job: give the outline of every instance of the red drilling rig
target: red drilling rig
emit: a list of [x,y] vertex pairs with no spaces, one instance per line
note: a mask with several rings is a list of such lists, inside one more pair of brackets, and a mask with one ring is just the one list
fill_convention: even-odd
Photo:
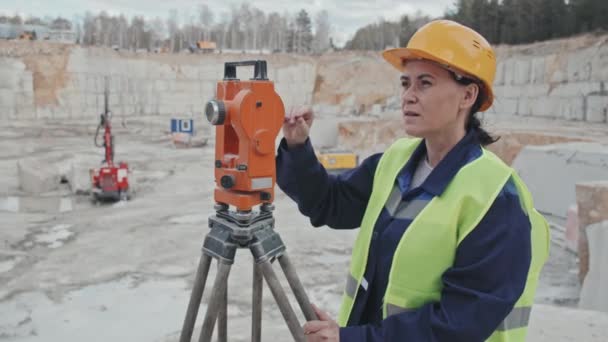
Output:
[[[105,81],[104,102],[104,112],[100,116],[100,122],[96,130],[94,141],[95,146],[105,148],[105,157],[99,170],[91,169],[92,193],[94,201],[116,201],[121,200],[126,201],[129,197],[128,168],[128,164],[124,162],[119,162],[117,167],[114,163],[114,139],[111,132],[111,120],[112,114],[109,109],[109,92],[108,81],[107,77]],[[99,132],[102,127],[104,128],[103,143],[98,143]]]

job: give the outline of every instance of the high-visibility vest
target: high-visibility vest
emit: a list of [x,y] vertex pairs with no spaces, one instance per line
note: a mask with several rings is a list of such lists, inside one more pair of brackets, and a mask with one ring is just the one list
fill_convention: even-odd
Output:
[[[453,265],[456,252],[460,243],[477,226],[509,179],[514,181],[523,211],[527,214],[531,224],[531,240],[532,256],[525,289],[512,310],[505,318],[487,341],[524,341],[539,276],[542,267],[548,256],[550,240],[548,223],[534,208],[530,192],[514,170],[489,151],[482,149],[482,155],[459,170],[442,194],[429,200],[413,200],[400,209],[401,215],[414,219],[401,238],[393,257],[383,304],[383,317],[418,308],[427,303],[440,301],[443,285],[441,278],[444,272]],[[400,139],[385,152],[380,160],[374,176],[372,191],[353,250],[349,274],[338,319],[339,326],[346,326],[365,272],[371,239],[375,224],[393,189],[397,175],[410,158],[413,152],[420,143],[421,139]]]

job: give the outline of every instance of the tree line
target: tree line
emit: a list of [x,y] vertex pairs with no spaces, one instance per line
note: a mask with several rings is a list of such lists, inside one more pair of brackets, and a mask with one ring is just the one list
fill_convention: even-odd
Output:
[[446,15],[446,17],[460,22],[473,28],[482,34],[491,44],[517,44],[526,43],[570,36],[582,33],[608,30],[608,0],[602,0],[480,0],[458,0],[456,10]]
[[[457,0],[453,9],[446,11],[443,17],[459,22],[472,28],[479,32],[492,44],[521,44],[576,35],[582,33],[604,31],[608,30],[608,0]],[[346,48],[372,50],[381,50],[389,47],[404,46],[416,30],[432,19],[418,14],[411,17],[406,15],[397,22],[389,22],[382,20],[359,29],[351,40],[346,44]]]
[[[155,17],[151,19],[140,16],[134,16],[130,19],[123,15],[111,15],[105,12],[95,14],[88,12],[81,16],[75,16],[68,29],[74,30],[79,44],[87,46],[107,46],[130,50],[164,48],[172,52],[178,52],[193,47],[197,41],[214,41],[217,49],[250,50],[267,50],[275,52],[321,53],[333,46],[330,34],[330,24],[328,12],[323,10],[315,14],[313,19],[304,8],[295,14],[272,12],[268,14],[253,6],[245,3],[238,6],[233,4],[228,13],[216,14],[205,4],[200,5],[195,12],[179,13],[176,9],[170,10],[166,18]],[[50,27],[57,21],[69,21],[62,18],[50,19],[30,18],[23,20],[17,15],[13,17],[0,16],[0,23],[9,23],[15,25],[40,25]]]
[[[331,37],[332,31],[328,12],[324,10],[315,14],[313,18],[303,9],[294,14],[273,12],[267,14],[254,6],[244,3],[231,6],[229,12],[214,13],[210,7],[204,4],[198,6],[197,10],[180,13],[176,10],[171,10],[166,18],[145,18],[137,15],[129,19],[123,15],[110,15],[106,12],[90,13],[74,17],[72,21],[62,18],[41,18],[31,17],[25,20],[18,16],[0,16],[0,23],[9,23],[15,25],[41,25],[56,29],[70,29],[76,31],[77,43],[89,46],[110,46],[122,49],[148,49],[163,48],[173,52],[179,52],[202,40],[216,42],[217,49],[248,50],[265,50],[275,52],[320,53],[335,47]],[[462,23],[478,31],[492,44],[519,44],[570,36],[582,33],[608,30],[608,0],[456,0],[453,8],[446,11],[443,17]],[[390,47],[404,46],[417,29],[432,19],[419,12],[412,16],[404,15],[397,22],[380,19],[375,23],[361,27],[345,45],[344,49],[363,50],[380,50]]]

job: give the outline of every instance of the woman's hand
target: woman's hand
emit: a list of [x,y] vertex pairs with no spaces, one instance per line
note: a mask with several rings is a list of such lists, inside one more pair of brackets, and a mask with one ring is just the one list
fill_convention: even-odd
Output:
[[302,107],[291,111],[285,116],[285,120],[283,126],[283,134],[286,140],[288,147],[291,147],[301,145],[305,143],[309,135],[314,118],[313,112],[310,107]]
[[339,342],[339,325],[325,312],[321,310],[314,305],[312,306],[319,320],[306,322],[303,327],[307,342],[317,342],[321,341],[326,342]]

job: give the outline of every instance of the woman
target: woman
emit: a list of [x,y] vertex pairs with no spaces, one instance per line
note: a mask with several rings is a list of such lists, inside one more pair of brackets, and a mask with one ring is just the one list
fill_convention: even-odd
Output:
[[403,120],[406,133],[416,138],[398,140],[383,153],[368,157],[358,168],[337,176],[328,175],[315,158],[308,135],[313,119],[310,109],[303,109],[288,119],[283,128],[284,136],[277,158],[277,182],[284,192],[297,202],[302,213],[309,216],[314,226],[327,225],[335,229],[361,228],[354,246],[349,274],[337,323],[322,310],[315,307],[320,320],[306,323],[303,328],[308,341],[524,341],[529,317],[540,270],[547,257],[549,241],[547,223],[533,208],[530,194],[515,172],[483,147],[496,141],[480,125],[476,112],[488,110],[493,100],[492,85],[496,68],[495,56],[488,42],[475,31],[451,21],[441,20],[431,22],[418,30],[405,48],[386,50],[383,58],[401,71]]

